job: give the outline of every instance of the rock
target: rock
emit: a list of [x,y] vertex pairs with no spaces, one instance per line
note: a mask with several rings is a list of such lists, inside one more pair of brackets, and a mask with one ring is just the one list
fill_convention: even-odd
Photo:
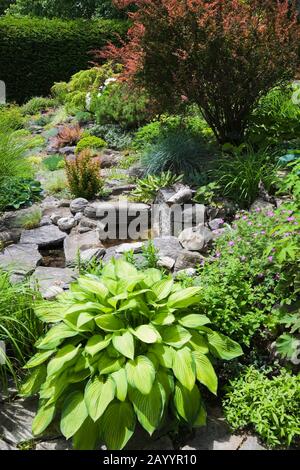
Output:
[[57,223],[58,227],[61,231],[69,233],[71,230],[76,224],[76,222],[74,218],[72,217],[65,217],[67,218],[62,218],[57,221]]
[[217,239],[218,238],[224,234],[228,229],[224,227],[225,228],[220,228],[212,231],[213,240]]
[[108,149],[107,149],[102,152],[100,159],[100,162],[101,168],[110,168],[118,165],[118,164],[122,158],[122,154],[120,152]]
[[20,281],[24,276],[31,274],[42,261],[42,257],[38,250],[38,246],[35,244],[27,245],[29,244],[19,244],[15,245],[8,246],[3,252],[0,252],[0,268],[14,275],[18,276]]
[[11,444],[15,445],[21,442],[27,441],[33,438],[31,430],[32,422],[35,416],[38,406],[37,398],[30,398],[32,399],[19,400],[8,403],[0,404],[0,434],[4,440]]
[[169,204],[183,204],[187,202],[191,201],[191,200],[193,196],[193,191],[188,187],[184,187],[178,191],[173,195],[166,201]]
[[160,257],[157,264],[159,267],[164,268],[170,271],[172,270],[175,264],[175,260],[172,258],[165,256],[161,257]]
[[90,230],[93,229],[93,230],[97,229],[98,225],[98,223],[96,220],[90,219],[87,217],[83,216],[80,221],[80,222],[79,226],[83,228],[89,228]]
[[0,216],[0,231],[8,231],[22,228],[24,217],[31,216],[29,215],[33,213],[40,207],[36,205],[34,205],[34,206],[16,211],[8,211],[4,213],[4,214]]
[[63,438],[59,438],[51,440],[50,440],[43,442],[38,442],[35,449],[37,451],[61,451],[72,450],[72,446],[70,441],[68,441]]
[[0,232],[0,245],[1,247],[5,246],[4,247],[8,245],[18,243],[19,239],[20,239],[21,231],[19,230],[11,230],[9,231],[4,231]]
[[200,223],[204,223],[205,217],[205,206],[201,204],[187,204],[189,205],[185,205],[182,212],[182,216],[181,220],[183,224],[183,229],[191,227],[195,225],[199,225]]
[[116,247],[111,247],[107,249],[105,254],[103,258],[103,262],[106,263],[107,263],[113,258],[118,259],[122,257],[122,254],[119,253],[118,255],[116,252]]
[[91,231],[92,229],[88,227],[83,227],[79,226],[78,231],[78,233],[83,234]]
[[175,188],[162,188],[164,189],[160,189],[157,193],[155,201],[155,204],[168,204],[169,200],[173,197],[175,196],[176,192],[174,189]]
[[4,450],[8,451],[6,450],[17,450],[17,448],[10,445],[3,440],[0,440],[0,451]]
[[182,247],[179,241],[176,237],[170,236],[165,236],[167,237],[156,238],[152,241],[155,247],[158,251],[159,257],[168,257],[174,259],[175,261],[182,250]]
[[60,268],[38,267],[34,273],[31,278],[31,283],[37,285],[44,299],[50,300],[55,297],[64,290],[68,289],[70,283],[74,281],[77,276],[75,272],[71,269],[65,268]]
[[198,226],[186,229],[182,231],[178,238],[183,247],[188,250],[193,251],[205,251],[208,245],[213,238],[212,233],[208,228],[203,225],[205,224],[199,224]]
[[75,153],[76,146],[67,146],[63,147],[59,149],[58,150],[59,153],[66,156],[72,155],[76,154]]
[[133,251],[133,253],[140,253],[142,252],[142,248],[144,245],[144,243],[142,242],[138,242],[134,243],[125,243],[120,245],[116,247],[116,253],[121,254],[125,253],[129,251]]
[[61,199],[59,202],[58,207],[70,207],[71,201],[68,199]]
[[89,203],[88,200],[87,200],[83,198],[76,198],[78,199],[74,199],[70,204],[70,211],[71,211],[73,215],[78,213],[81,212],[83,213],[85,209]]
[[[106,217],[108,213],[113,216],[117,215],[118,216],[127,217],[128,220],[132,220],[140,214],[148,214],[150,209],[150,205],[139,203],[135,203],[124,201],[117,201],[115,202],[95,202],[90,204],[86,207],[84,211],[84,215],[89,218],[102,220]],[[117,222],[118,225],[118,219]]]
[[78,223],[81,221],[83,217],[83,213],[81,212],[79,212],[75,214],[74,217],[75,222]]
[[83,264],[91,262],[93,260],[97,260],[101,259],[105,255],[106,251],[103,247],[101,248],[94,248],[85,250],[81,252],[81,261]]
[[193,251],[183,250],[183,252],[182,250],[177,258],[175,265],[175,272],[176,272],[190,268],[193,268],[202,262],[203,262],[204,258],[199,252],[195,251]]
[[126,185],[122,184],[114,183],[110,185],[109,182],[108,183],[106,186],[113,196],[124,194],[127,194],[134,190],[136,187],[136,185],[132,184],[128,184]]
[[81,257],[83,252],[87,250],[94,249],[102,249],[104,255],[105,250],[102,244],[96,231],[90,231],[81,235],[78,231],[73,232],[64,240],[64,249],[66,261],[66,266],[72,266],[76,264],[78,257],[78,251]]
[[67,235],[63,232],[59,230],[59,228],[54,225],[40,227],[39,228],[25,231],[21,234],[20,243],[25,244],[33,244],[38,245],[39,248],[44,248],[49,247],[60,246],[63,242]]
[[52,224],[52,221],[50,216],[43,216],[41,220],[39,226],[47,226]]
[[255,436],[248,436],[243,442],[241,446],[240,446],[238,450],[266,450],[266,448],[262,446],[259,442],[257,437]]
[[237,450],[243,441],[243,436],[232,435],[229,428],[224,419],[220,410],[217,408],[215,409],[209,409],[208,412],[207,425],[196,430],[195,437],[187,442],[185,446],[182,447],[182,450]]
[[191,277],[191,278],[196,276],[197,274],[197,270],[194,268],[186,268],[188,269],[183,269],[176,272],[175,277],[176,278],[178,278],[182,276]]
[[250,211],[254,211],[258,212],[263,211],[263,212],[267,211],[271,211],[274,210],[274,205],[269,202],[266,202],[265,200],[257,198],[254,202],[250,207]]
[[132,178],[136,179],[143,178],[145,172],[144,168],[139,165],[134,165],[129,168],[129,177]]
[[224,220],[220,218],[215,218],[217,219],[210,220],[208,223],[209,228],[213,231],[216,230],[217,230],[224,225]]

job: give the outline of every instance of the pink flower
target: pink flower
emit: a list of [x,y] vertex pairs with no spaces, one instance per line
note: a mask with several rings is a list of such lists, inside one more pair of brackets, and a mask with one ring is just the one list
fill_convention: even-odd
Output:
[[220,252],[216,252],[216,255],[215,253],[216,258],[220,258],[221,257],[221,253]]
[[291,216],[292,217],[288,217],[287,220],[288,222],[292,222],[296,220],[295,217]]
[[269,256],[268,259],[271,264],[273,261],[273,256]]
[[268,212],[267,213],[268,217],[274,217],[275,213],[274,215],[274,212],[270,211]]
[[229,241],[228,245],[231,247],[235,245],[235,242],[233,241]]
[[265,235],[266,233],[265,229],[264,231],[263,229],[261,232],[262,235]]

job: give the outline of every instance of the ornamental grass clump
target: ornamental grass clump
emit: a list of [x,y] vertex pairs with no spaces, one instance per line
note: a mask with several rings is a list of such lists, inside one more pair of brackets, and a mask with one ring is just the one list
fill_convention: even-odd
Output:
[[173,414],[178,421],[193,426],[205,425],[206,415],[200,386],[204,384],[213,394],[217,392],[217,377],[211,361],[213,357],[229,360],[241,355],[242,351],[238,344],[207,326],[211,322],[206,316],[193,313],[192,306],[197,304],[202,292],[198,287],[185,288],[170,277],[164,277],[161,271],[153,268],[141,272],[123,259],[110,261],[103,269],[101,276],[87,275],[80,277],[77,282],[71,285],[70,291],[59,296],[57,302],[41,302],[36,309],[37,317],[51,328],[37,343],[38,353],[28,361],[26,368],[33,371],[21,390],[24,397],[38,392],[40,398],[39,409],[33,423],[33,434],[38,435],[44,432],[53,420],[59,420],[62,434],[68,439],[72,438],[75,449],[95,449],[103,440],[109,449],[122,449],[133,435],[138,422],[150,435],[164,424],[169,414]]

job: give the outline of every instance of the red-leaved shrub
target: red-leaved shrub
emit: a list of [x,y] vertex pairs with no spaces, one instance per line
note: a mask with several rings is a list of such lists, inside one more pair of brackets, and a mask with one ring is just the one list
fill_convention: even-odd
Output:
[[242,141],[249,116],[258,99],[274,86],[293,78],[299,64],[298,52],[300,32],[294,1],[283,0],[114,0],[119,7],[136,6],[135,12],[130,14],[134,24],[128,32],[128,42],[118,49],[112,43],[100,54],[124,62],[123,78],[136,85],[145,87],[155,99],[167,109],[175,110],[174,106],[188,102],[197,104],[220,142],[238,143]]

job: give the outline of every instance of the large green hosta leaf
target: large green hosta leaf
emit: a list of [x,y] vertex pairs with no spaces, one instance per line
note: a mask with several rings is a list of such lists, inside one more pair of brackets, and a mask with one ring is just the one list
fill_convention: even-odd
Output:
[[32,424],[32,431],[34,435],[38,435],[44,432],[46,429],[50,424],[54,418],[55,414],[55,405],[53,404],[49,406],[43,406],[39,408],[38,412],[35,417]]
[[195,385],[196,377],[196,370],[195,363],[193,357],[189,348],[185,347],[185,348],[175,351],[173,357],[173,366],[172,366],[174,374],[178,381],[186,388],[191,391]]
[[88,416],[87,408],[85,402],[83,393],[79,391],[75,391],[68,396],[65,401],[63,407],[60,425],[61,432],[67,439],[71,438],[81,427]]
[[115,261],[115,273],[116,275],[120,280],[138,276],[138,272],[136,268],[131,264],[120,258]]
[[102,378],[96,376],[93,380],[89,381],[85,389],[84,397],[86,406],[89,414],[93,421],[96,422],[103,414],[110,402],[114,399],[115,395],[115,383],[112,378],[108,377],[106,381]]
[[28,369],[36,367],[42,364],[43,363],[53,355],[56,351],[55,349],[53,350],[47,350],[43,352],[35,354],[27,363],[27,364],[23,367]]
[[112,337],[112,335],[103,336],[101,335],[95,335],[91,337],[90,337],[85,347],[86,352],[89,354],[93,357],[94,356],[99,352],[104,349],[110,344]]
[[172,368],[173,364],[174,355],[175,351],[170,347],[162,344],[156,344],[152,346],[151,346],[149,350],[150,352],[154,353],[157,358],[158,362],[164,367],[170,369]]
[[68,364],[69,366],[72,360],[73,361],[78,354],[79,354],[80,346],[76,347],[70,344],[63,347],[49,363],[47,369],[47,371],[48,377],[57,373],[58,372]]
[[191,338],[191,335],[188,330],[187,330],[179,325],[172,325],[174,326],[165,327],[160,330],[163,342],[175,348],[180,348],[186,344]]
[[78,335],[78,331],[75,330],[63,323],[59,323],[61,324],[56,325],[49,330],[45,336],[37,341],[36,346],[39,349],[48,350],[52,350],[59,346],[64,340],[64,339],[74,337]]
[[87,417],[83,424],[73,437],[73,445],[74,449],[79,450],[95,450],[99,441],[100,437],[99,423],[95,423],[90,417]]
[[145,395],[141,393],[136,389],[130,387],[129,393],[129,397],[134,407],[135,412],[140,423],[143,428],[151,435],[159,427],[163,413],[164,409],[165,402],[165,398],[166,394],[162,392],[161,385],[155,381],[149,394]]
[[115,315],[111,314],[103,314],[105,315],[100,315],[95,318],[95,321],[98,327],[105,331],[111,332],[116,331],[118,331],[124,328],[124,322],[119,318]]
[[158,302],[168,297],[172,291],[174,283],[174,279],[165,279],[163,280],[158,282],[153,285],[151,289],[154,294],[155,294],[156,300]]
[[22,384],[20,391],[20,395],[24,397],[28,397],[37,393],[40,389],[40,388],[45,381],[47,373],[47,370],[46,365],[43,364],[35,369],[33,371],[27,379],[25,383]]
[[207,324],[211,323],[210,319],[207,316],[199,314],[190,314],[182,317],[177,321],[183,326],[189,328],[197,329],[197,328]]
[[102,301],[106,299],[108,295],[109,291],[107,287],[99,280],[95,281],[97,280],[90,279],[86,277],[81,277],[77,280],[79,285],[83,290],[93,294],[96,294]]
[[148,395],[152,388],[155,378],[155,368],[152,362],[148,357],[144,356],[138,356],[135,360],[127,362],[126,367],[126,372],[128,381],[131,386],[138,389],[142,394]]
[[218,382],[217,376],[211,363],[207,356],[198,351],[194,351],[192,354],[196,365],[196,371],[197,379],[209,389],[212,393],[217,394]]
[[202,327],[206,328],[208,341],[210,350],[215,356],[220,358],[224,360],[231,360],[242,355],[243,355],[243,351],[239,344],[226,336],[209,329],[210,328]]
[[129,332],[119,334],[115,334],[112,339],[112,341],[114,348],[124,356],[130,359],[134,359],[134,342],[133,335]]
[[181,308],[185,308],[190,306],[196,303],[200,300],[201,296],[200,297],[201,288],[199,287],[191,287],[187,288],[181,289],[171,295],[168,299],[168,305],[169,307],[178,309]]
[[124,368],[123,368],[111,374],[116,386],[116,397],[121,401],[125,401],[127,396],[128,386],[127,377],[126,372]]
[[195,422],[198,417],[201,405],[201,398],[199,390],[196,384],[191,391],[189,390],[180,383],[175,384],[174,403],[178,415],[191,425]]
[[148,344],[155,343],[161,341],[161,337],[159,333],[153,325],[149,324],[150,325],[142,325],[137,328],[134,330],[132,330],[133,334],[143,342]]
[[136,422],[136,417],[132,405],[127,402],[113,402],[108,407],[101,419],[100,426],[101,424],[101,433],[105,443],[110,450],[122,450],[134,433]]
[[189,342],[189,345],[191,345],[193,349],[200,352],[204,354],[208,354],[209,352],[208,342],[206,336],[197,332],[196,331],[192,331],[192,336]]
[[122,367],[125,362],[125,358],[122,357],[118,358],[112,358],[108,356],[106,352],[104,352],[99,359],[98,364],[98,368],[101,375],[109,374],[117,371]]

